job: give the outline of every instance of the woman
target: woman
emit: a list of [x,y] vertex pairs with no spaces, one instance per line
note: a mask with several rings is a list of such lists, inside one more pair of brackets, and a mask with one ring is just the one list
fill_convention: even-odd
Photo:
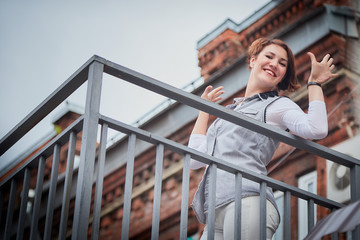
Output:
[[[320,139],[327,136],[327,116],[321,84],[336,76],[332,71],[334,69],[333,60],[328,53],[321,62],[317,62],[313,53],[308,53],[311,60],[311,72],[308,82],[309,105],[308,114],[304,113],[299,106],[287,97],[279,97],[277,91],[282,90],[295,91],[298,86],[295,73],[294,57],[289,47],[283,42],[277,39],[271,40],[262,38],[253,42],[248,51],[248,59],[250,74],[244,97],[234,99],[234,103],[226,107],[235,111],[284,130],[288,130],[301,137],[313,139]],[[218,118],[208,129],[209,113],[200,112],[189,140],[189,147],[214,156],[223,160],[261,174],[267,175],[266,168],[280,142]],[[234,175],[218,169],[216,181],[215,239],[234,239],[234,206],[235,190]],[[260,220],[259,205],[259,184],[243,178],[242,183],[242,228],[241,233],[242,239],[259,239],[259,224]],[[192,206],[200,222],[207,224],[209,175],[206,169],[193,201]],[[280,220],[272,190],[267,188],[267,227],[266,231],[267,239],[271,239],[279,224]],[[214,88],[208,85],[201,97],[213,102],[218,102],[224,92],[223,87]],[[193,159],[191,159],[191,169],[197,169],[206,165]],[[201,239],[207,239],[207,225],[206,225]]]

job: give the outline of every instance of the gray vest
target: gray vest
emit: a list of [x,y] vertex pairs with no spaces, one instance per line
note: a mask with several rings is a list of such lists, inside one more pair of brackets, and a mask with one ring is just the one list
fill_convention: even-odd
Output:
[[[266,168],[279,144],[279,141],[273,139],[247,129],[219,118],[218,117],[209,128],[206,135],[207,145],[207,153],[210,155],[254,172],[267,175]],[[236,104],[244,98],[235,99],[234,103],[226,107],[262,122],[266,122],[266,108],[273,102],[280,98],[274,95],[268,96],[261,94],[257,94],[245,100],[242,104]],[[235,175],[217,168],[216,187],[216,208],[223,206],[235,200]],[[192,207],[198,219],[201,223],[206,224],[206,219],[208,208],[208,191],[209,181],[208,168],[206,167],[204,174],[193,200]],[[254,196],[259,195],[259,184],[250,180],[242,178],[242,197]],[[267,188],[267,199],[271,201],[276,208],[276,205],[271,188]]]

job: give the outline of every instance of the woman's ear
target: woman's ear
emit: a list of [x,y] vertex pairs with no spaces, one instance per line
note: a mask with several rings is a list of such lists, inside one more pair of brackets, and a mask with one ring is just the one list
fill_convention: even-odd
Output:
[[249,63],[249,67],[252,68],[254,67],[254,63],[256,59],[255,55],[254,57],[253,55],[250,59]]

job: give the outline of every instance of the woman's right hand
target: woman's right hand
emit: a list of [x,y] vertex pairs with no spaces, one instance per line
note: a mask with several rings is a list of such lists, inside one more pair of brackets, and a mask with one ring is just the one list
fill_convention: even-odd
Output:
[[[200,110],[198,117],[196,121],[193,129],[192,134],[199,134],[206,135],[207,129],[208,127],[209,113],[201,111]],[[214,89],[211,85],[210,85],[205,88],[205,89],[202,95],[201,94],[201,98],[208,100],[215,103],[216,102],[221,100],[222,99],[221,95],[226,92],[224,91],[223,90],[223,86],[218,87]]]
[[225,93],[224,89],[223,91],[223,86],[218,87],[214,89],[212,89],[214,88],[210,85],[206,87],[206,88],[201,96],[201,98],[208,100],[215,103],[216,102],[217,102],[223,99],[222,98],[221,95]]

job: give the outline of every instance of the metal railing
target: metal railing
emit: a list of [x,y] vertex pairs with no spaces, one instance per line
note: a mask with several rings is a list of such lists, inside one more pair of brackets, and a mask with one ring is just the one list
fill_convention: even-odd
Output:
[[[234,174],[236,179],[235,216],[236,225],[240,224],[242,177],[260,183],[260,199],[261,219],[260,233],[261,239],[266,239],[266,186],[284,192],[284,239],[291,239],[291,196],[306,200],[308,204],[308,226],[310,230],[314,225],[315,204],[334,210],[343,207],[344,205],[257,173],[254,173],[211,156],[199,152],[165,138],[99,114],[100,99],[103,73],[106,73],[177,101],[278,140],[350,168],[351,172],[351,201],[360,200],[360,160],[327,148],[311,141],[303,139],[260,122],[255,121],[234,111],[229,111],[224,107],[136,72],[97,56],[93,56],[88,61],[0,141],[0,155],[4,153],[34,126],[86,81],[88,82],[85,110],[85,114],[78,119],[37,153],[0,183],[0,214],[1,238],[6,239],[14,238],[23,239],[26,232],[30,239],[52,239],[53,212],[57,206],[62,206],[58,238],[66,239],[70,199],[75,196],[74,217],[70,233],[72,239],[87,239],[88,235],[91,201],[93,185],[95,158],[98,162],[95,187],[94,210],[92,215],[91,238],[98,239],[99,235],[101,204],[108,129],[113,129],[128,135],[128,149],[126,167],[126,175],[123,210],[122,239],[129,239],[129,231],[136,141],[140,140],[156,145],[156,165],[151,239],[159,239],[160,207],[164,148],[184,156],[184,163],[182,181],[182,195],[180,229],[180,239],[187,239],[190,157],[209,165],[210,175],[210,188],[208,221],[209,239],[214,239],[216,170],[221,169]],[[43,195],[45,160],[52,155],[52,169],[46,201],[46,210],[40,208]],[[33,208],[29,214],[26,210],[30,179],[30,172],[33,168],[37,170],[37,176]],[[66,172],[62,178],[58,178],[59,150],[69,142]],[[79,171],[73,169],[77,133],[82,131],[82,138]],[[61,203],[56,204],[55,194],[59,179],[64,180]],[[99,150],[96,155],[98,125],[101,124],[101,137]],[[38,223],[41,216],[45,218],[44,232],[39,231]],[[352,232],[353,239],[359,239],[359,227]],[[236,239],[240,239],[240,227],[234,231]],[[337,239],[337,234],[333,234],[333,239]],[[20,200],[19,206],[14,205]]]

